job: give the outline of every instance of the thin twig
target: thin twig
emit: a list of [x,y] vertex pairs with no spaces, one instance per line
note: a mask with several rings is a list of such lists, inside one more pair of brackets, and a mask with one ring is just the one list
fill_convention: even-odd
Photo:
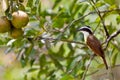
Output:
[[86,54],[85,56],[84,56],[76,62],[73,68],[67,72],[67,74],[71,74],[73,70],[77,67],[82,60],[88,57]]
[[86,75],[90,65],[95,55],[94,53],[90,58],[89,62],[83,75],[81,80],[85,80]]
[[99,10],[100,13],[105,13],[115,11],[119,11],[120,9],[118,8],[114,9],[101,11]]
[[107,43],[106,44],[106,45],[104,49],[106,49],[108,46],[110,41],[119,34],[120,34],[120,29],[118,30],[109,36],[103,44]]
[[10,5],[10,12],[12,15],[13,9],[13,0],[11,0],[9,1]]
[[99,26],[100,24],[100,22],[99,22],[93,32],[93,35]]
[[[74,41],[65,39],[61,39],[58,41],[61,41],[66,42],[79,44],[86,45],[86,44],[82,42]],[[59,39],[49,38],[40,37],[34,40],[43,40],[41,39],[46,40],[48,40],[52,42],[56,41],[57,40]]]
[[[71,22],[69,22],[71,23],[67,25],[61,33],[61,37],[63,35],[65,31],[69,28],[76,22],[77,22],[82,19],[90,15],[91,14],[93,14],[98,13],[98,12],[94,11],[92,12],[90,12],[83,16],[78,18],[79,19],[76,19]],[[101,13],[105,13],[115,11],[119,11],[120,9],[116,8],[118,9],[107,10],[103,11],[99,11],[98,9],[99,12],[99,16],[101,16],[100,20],[101,18],[102,20],[106,34],[108,36],[109,35],[103,20],[101,15],[100,14]]]
[[89,15],[95,13],[93,12],[89,12],[89,13],[83,16],[78,18],[78,19],[73,20],[71,23],[66,26],[63,33],[65,32],[67,28],[71,27],[73,24],[74,23],[84,18]]
[[67,74],[71,74],[73,71],[79,64],[83,58],[79,60],[75,63],[75,64],[73,68],[67,72]]
[[[61,37],[63,35],[65,31],[69,28],[76,22],[88,16],[88,15],[98,13],[95,11],[91,12],[90,12],[83,16],[78,18],[78,19],[73,20],[71,23],[66,26],[62,32],[60,30],[61,34]],[[74,43],[85,45],[84,43],[75,41],[62,39],[59,39],[55,38],[57,39],[49,38],[41,38],[41,37],[38,39],[46,39],[54,41],[58,40],[61,41],[65,42]],[[107,10],[103,11],[99,11],[99,13],[105,13],[115,11],[119,11],[120,9],[116,8],[118,9]],[[115,38],[111,36],[106,40],[105,44],[106,42],[108,46],[109,41],[113,38]],[[119,33],[119,32],[120,31],[116,32]],[[110,37],[111,37],[111,38],[110,39]],[[107,47],[107,46],[106,45],[106,47]]]
[[100,18],[104,28],[107,38],[109,37],[109,34],[105,25],[104,21],[98,8],[95,7],[95,2],[93,0],[89,1],[93,3],[91,4],[96,11]]

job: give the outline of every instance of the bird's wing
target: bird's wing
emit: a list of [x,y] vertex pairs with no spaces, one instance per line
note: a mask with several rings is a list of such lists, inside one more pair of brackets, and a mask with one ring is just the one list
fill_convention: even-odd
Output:
[[104,57],[104,53],[102,49],[101,45],[99,41],[95,36],[91,35],[89,35],[87,39],[87,45],[91,48],[89,49],[93,49],[92,50],[95,54],[100,56],[103,57]]
[[87,44],[92,50],[95,54],[101,56],[103,60],[106,67],[107,70],[108,68],[108,67],[107,63],[105,59],[104,52],[99,41],[95,36],[91,35],[89,35],[87,39]]

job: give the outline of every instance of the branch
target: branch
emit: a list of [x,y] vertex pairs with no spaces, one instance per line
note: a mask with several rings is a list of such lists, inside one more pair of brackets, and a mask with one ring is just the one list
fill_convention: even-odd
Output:
[[[94,14],[98,12],[95,11],[91,11],[93,12],[90,12],[83,16],[78,18],[79,19],[76,19],[70,22],[71,23],[67,25],[63,30],[63,31],[54,30],[60,32],[62,37],[62,35],[63,35],[65,31],[69,28],[76,22],[77,22],[82,19],[90,15],[90,14]],[[65,42],[74,43],[85,45],[84,43],[70,40],[60,39],[59,37],[54,39],[55,38],[48,38],[38,37],[34,40],[39,39],[47,39],[53,41],[57,41],[57,40]],[[110,10],[99,11],[99,13],[105,13],[115,11],[119,11],[120,9],[118,8]]]
[[52,42],[57,41],[57,40],[64,42],[73,43],[79,44],[86,45],[86,44],[82,42],[74,41],[65,39],[61,39],[59,40],[59,39],[49,38],[39,37],[34,40],[43,40],[41,39],[46,40],[48,40]]
[[95,7],[95,2],[92,0],[90,1],[94,4],[93,5],[91,4],[96,11],[100,18],[104,28],[107,38],[109,37],[109,34],[106,27],[103,19],[98,8]]
[[94,12],[89,12],[89,13],[83,16],[78,18],[79,19],[76,19],[71,22],[69,22],[71,23],[67,25],[64,30],[62,34],[64,34],[65,31],[73,25],[73,23],[74,23],[82,19],[91,14],[96,13]]
[[67,72],[67,74],[71,74],[73,71],[73,70],[77,69],[76,68],[82,60],[88,57],[87,55],[83,55],[85,56],[81,56],[83,57],[77,61],[72,69]]
[[103,44],[106,43],[106,45],[105,50],[107,48],[110,41],[119,34],[120,34],[120,29],[118,30],[109,36]]
[[[77,22],[86,17],[90,15],[90,14],[94,14],[97,13],[98,15],[98,12],[94,11],[93,11],[91,12],[90,12],[81,17],[79,17],[79,18],[72,21],[65,27],[61,33],[60,37],[61,36],[63,36],[65,31],[69,28],[76,22]],[[106,34],[107,36],[108,34],[108,32],[105,25],[103,20],[102,19],[102,17],[100,14],[101,13],[105,13],[115,11],[119,11],[120,9],[118,7],[117,9],[107,10],[101,11],[97,10],[99,11],[99,17],[100,15],[101,17],[101,18],[100,18],[102,21],[103,23]]]
[[86,75],[90,65],[92,61],[95,56],[95,54],[93,54],[90,58],[89,62],[83,75],[81,80],[85,80]]

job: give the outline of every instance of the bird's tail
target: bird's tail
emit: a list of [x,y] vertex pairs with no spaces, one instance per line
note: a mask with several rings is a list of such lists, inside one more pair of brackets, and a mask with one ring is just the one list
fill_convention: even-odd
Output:
[[102,57],[103,61],[105,65],[106,69],[108,69],[108,67],[105,57]]

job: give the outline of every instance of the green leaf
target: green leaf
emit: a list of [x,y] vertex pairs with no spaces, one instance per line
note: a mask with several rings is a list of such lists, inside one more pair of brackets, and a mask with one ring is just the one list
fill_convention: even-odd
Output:
[[41,12],[41,2],[39,2],[37,9],[37,15],[40,16]]
[[30,66],[32,67],[35,61],[35,59],[31,59],[30,62]]
[[55,55],[53,54],[49,54],[50,57],[53,62],[57,68],[63,70],[63,66],[62,65]]
[[27,75],[25,75],[24,78],[24,80],[28,80],[27,77]]
[[29,72],[33,72],[40,69],[37,68],[32,68],[27,71]]
[[36,78],[32,77],[31,80],[36,80]]
[[56,18],[53,22],[52,26],[55,28],[59,28],[63,27],[65,20],[66,19],[60,18]]
[[65,52],[64,45],[65,44],[61,45],[58,52],[57,53],[58,56],[61,57],[63,56]]
[[38,6],[38,5],[40,1],[41,0],[36,0],[35,3],[36,6]]
[[105,2],[98,1],[95,5],[97,8],[101,7],[105,5]]
[[67,74],[63,76],[60,80],[75,80],[73,76]]
[[115,4],[115,0],[104,0],[105,2],[111,5]]
[[28,0],[27,5],[27,7],[32,7],[33,5],[33,0]]
[[72,16],[70,17],[74,17],[80,10],[82,12],[83,11],[82,8],[83,5],[81,4],[76,4],[74,10],[72,12]]
[[89,6],[90,5],[87,4],[83,5],[81,11],[83,15],[87,9]]
[[36,5],[35,7],[34,5],[31,9],[31,15],[36,15],[37,9]]
[[0,45],[3,45],[4,43],[1,39],[0,41]]
[[48,71],[45,67],[45,69],[40,70],[38,73],[37,77],[39,78],[40,76],[45,74],[45,76],[48,72]]
[[120,16],[119,17],[118,15],[116,19],[118,25],[120,22]]
[[62,0],[55,0],[53,7],[53,9],[59,4]]
[[52,70],[48,72],[47,75],[47,76],[51,76],[51,78],[55,78],[55,73],[54,75],[55,70]]
[[39,58],[39,64],[41,68],[42,69],[46,64],[46,58],[45,54],[42,54]]
[[117,59],[118,55],[118,51],[117,53],[114,52],[112,56],[112,60],[111,58],[112,63],[111,61],[113,68],[116,64]]
[[77,0],[73,0],[72,4],[70,6],[70,11],[71,13],[74,8],[75,8]]
[[109,34],[112,34],[116,29],[113,25],[112,27],[112,22],[111,24],[106,26],[108,28]]
[[77,62],[77,60],[73,58],[69,58],[71,59],[67,61],[70,63],[68,63],[67,70],[68,72],[74,68]]
[[32,54],[34,54],[34,52],[35,52],[33,47],[35,46],[32,44],[27,44],[31,46],[25,48],[25,52],[26,56],[28,56]]
[[39,31],[33,28],[28,28],[30,29],[25,29],[25,36],[30,37],[35,36],[39,34]]
[[100,64],[96,67],[99,69],[104,67],[105,66],[104,62],[103,64]]
[[22,65],[22,67],[25,67],[27,64],[28,59],[26,57],[26,60],[22,54],[20,61]]

